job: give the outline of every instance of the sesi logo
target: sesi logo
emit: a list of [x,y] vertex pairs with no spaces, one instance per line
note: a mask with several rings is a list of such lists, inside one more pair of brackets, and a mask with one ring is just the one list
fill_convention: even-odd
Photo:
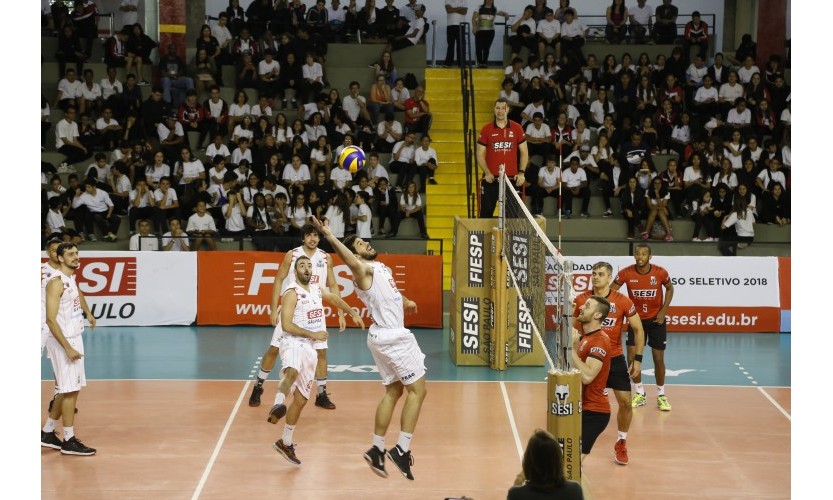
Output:
[[321,308],[316,308],[318,309],[311,310],[307,312],[307,318],[310,319],[314,319],[321,318],[323,315],[323,309]]
[[98,257],[86,261],[82,259],[79,271],[75,274],[79,289],[87,296],[136,296],[136,285],[137,265],[135,257]]
[[[576,274],[578,273],[572,275],[573,281],[573,289],[576,294],[592,290],[591,274]],[[546,279],[546,291],[558,291],[558,276],[555,274],[547,274]]]

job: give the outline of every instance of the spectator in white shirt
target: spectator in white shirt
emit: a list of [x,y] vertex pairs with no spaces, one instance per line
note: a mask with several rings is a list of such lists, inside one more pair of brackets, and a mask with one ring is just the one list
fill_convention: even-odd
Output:
[[72,208],[79,212],[79,220],[83,220],[83,229],[89,241],[96,241],[94,225],[98,225],[104,235],[102,239],[113,242],[117,240],[116,233],[120,224],[120,218],[113,213],[115,208],[108,194],[104,191],[96,188],[95,180],[87,179],[84,183],[84,191],[79,192],[72,201]]
[[213,217],[208,213],[205,201],[200,200],[196,203],[195,212],[189,217],[186,229],[190,236],[194,238],[192,246],[193,250],[198,250],[205,244],[209,250],[216,250],[216,244],[214,237],[217,233],[217,228]]
[[719,91],[719,96],[720,112],[725,116],[734,105],[738,98],[742,98],[744,94],[744,87],[738,81],[738,74],[734,71],[729,71],[727,82],[726,82],[721,85]]
[[77,79],[77,75],[74,69],[66,69],[65,78],[61,79],[58,84],[58,89],[55,101],[55,106],[66,112],[70,106],[83,111],[80,100],[83,92],[83,83]]
[[761,73],[760,69],[755,65],[754,60],[752,56],[747,56],[743,62],[743,66],[739,68],[737,72],[739,80],[742,85],[748,84],[751,80],[753,74],[757,73]]
[[560,60],[560,45],[561,23],[554,18],[554,12],[550,9],[546,9],[545,18],[537,22],[536,32],[538,41],[538,53],[542,58],[546,51],[546,47],[552,47],[556,55],[556,60]]
[[154,203],[154,222],[155,226],[160,233],[164,233],[168,227],[168,221],[173,218],[179,219],[180,215],[179,201],[176,191],[171,188],[171,178],[167,176],[160,178],[159,187],[153,191]]
[[571,157],[569,163],[570,168],[561,173],[562,187],[564,214],[564,218],[570,218],[572,214],[572,203],[574,195],[582,198],[581,211],[581,217],[587,217],[591,216],[588,212],[591,194],[589,189],[587,176],[584,169],[579,168],[579,159],[576,157]]
[[415,144],[415,132],[408,132],[402,141],[397,142],[393,147],[391,161],[389,165],[390,169],[397,174],[398,191],[403,191],[407,183],[412,180],[416,172],[416,165],[414,161],[416,147]]
[[652,38],[652,8],[646,4],[646,0],[637,0],[637,7],[628,7],[630,26],[630,31],[636,44],[644,44],[647,38]]
[[137,220],[142,219],[150,219],[154,218],[155,210],[154,212],[155,200],[152,190],[148,186],[144,178],[137,180],[135,189],[131,190],[128,197],[129,201],[128,216],[130,232],[132,235],[135,231],[135,225]]
[[189,236],[186,232],[182,230],[180,220],[174,216],[167,222],[170,226],[170,231],[163,234],[162,243],[162,249],[165,251],[190,251],[190,241]]
[[525,137],[529,145],[528,150],[529,156],[539,156],[546,159],[549,155],[551,147],[552,135],[549,126],[543,122],[544,113],[540,112],[535,112],[532,116],[532,122],[527,125],[525,129]]
[[302,73],[304,85],[299,92],[300,97],[304,103],[313,102],[314,98],[324,87],[324,77],[323,68],[321,64],[315,61],[315,55],[311,52],[306,54],[305,59],[305,63],[302,67]]
[[383,153],[390,153],[395,143],[403,139],[403,128],[401,123],[396,120],[393,112],[386,112],[384,116],[384,121],[380,121],[376,127],[377,135],[377,139],[375,143],[376,150]]
[[86,113],[92,115],[97,115],[100,113],[103,100],[101,87],[93,79],[93,71],[90,69],[84,69],[84,81],[81,87],[81,94],[79,100],[80,107],[79,110],[82,113]]
[[371,225],[372,221],[372,213],[367,201],[369,198],[368,194],[363,191],[358,191],[355,195],[354,204],[358,209],[357,214],[353,217],[351,221],[356,227],[356,235],[366,241],[372,237]]
[[580,47],[584,46],[586,29],[580,20],[576,19],[576,11],[572,8],[568,8],[564,13],[564,20],[561,26],[561,35],[562,53],[567,52],[571,52],[583,67],[586,63]]
[[424,214],[424,203],[422,197],[417,191],[415,182],[411,181],[407,185],[405,192],[401,194],[399,202],[399,213],[394,222],[394,226],[391,232],[391,237],[397,236],[399,227],[403,219],[409,218],[416,219],[419,229],[421,238],[428,239],[427,229],[426,228]]
[[537,179],[537,183],[533,190],[533,201],[532,212],[536,215],[542,215],[544,198],[549,197],[559,198],[559,187],[561,183],[561,172],[557,165],[557,156],[553,155],[548,155],[546,166],[538,171]]
[[293,154],[291,158],[291,163],[285,165],[282,175],[282,183],[293,196],[297,193],[305,191],[305,186],[310,183],[311,177],[308,165],[302,163],[301,157],[297,154]]
[[[117,78],[117,72],[115,67],[107,67],[107,78],[102,79],[99,84],[102,94],[102,99],[105,101],[111,101],[111,98],[115,98],[123,92],[123,85]],[[111,105],[115,103],[110,102]]]
[[761,171],[758,175],[755,181],[756,185],[760,191],[758,192],[767,192],[771,187],[771,183],[779,183],[782,187],[786,188],[786,177],[784,173],[780,171],[781,165],[781,161],[776,158],[770,159],[768,168]]
[[80,142],[78,125],[75,121],[76,112],[75,108],[71,107],[66,110],[64,118],[58,122],[55,128],[56,140],[56,150],[61,153],[67,156],[66,162],[71,164],[80,162],[92,155],[87,148]]
[[431,142],[431,138],[428,134],[424,134],[421,139],[420,147],[415,150],[414,155],[414,159],[422,184],[420,192],[425,193],[427,184],[437,185],[437,183],[434,177],[438,164],[438,160],[436,150],[430,146]]
[[129,251],[158,251],[160,247],[158,238],[150,232],[150,221],[147,219],[142,219],[138,221],[138,232],[130,237],[129,242]]

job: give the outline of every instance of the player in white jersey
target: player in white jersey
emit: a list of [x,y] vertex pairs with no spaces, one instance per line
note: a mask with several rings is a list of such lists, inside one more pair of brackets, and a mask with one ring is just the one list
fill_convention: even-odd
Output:
[[[364,328],[363,320],[339,295],[330,292],[312,283],[314,265],[309,257],[303,255],[296,258],[294,263],[293,282],[282,295],[281,321],[284,333],[280,341],[280,353],[282,365],[280,382],[274,405],[269,412],[268,421],[275,424],[286,414],[286,420],[282,438],[275,442],[272,447],[292,463],[301,464],[296,455],[293,440],[293,432],[301,413],[309,398],[315,372],[317,357],[314,343],[326,340],[328,336],[322,299],[350,314],[356,324]],[[297,391],[289,408],[285,404],[285,398]]]
[[[332,260],[329,255],[318,247],[320,236],[318,230],[311,224],[306,224],[302,227],[303,244],[286,253],[273,284],[270,321],[275,328],[268,348],[262,356],[261,365],[256,382],[249,400],[249,407],[259,407],[264,382],[269,376],[279,354],[280,340],[283,333],[278,306],[280,297],[295,281],[295,274],[290,272],[299,256],[306,256],[312,262],[312,272],[311,283],[338,293],[338,288],[333,271]],[[327,409],[336,409],[335,405],[331,402],[326,391],[327,375],[327,343],[325,339],[314,345],[318,358],[316,368],[317,395],[315,405]],[[339,311],[339,332],[345,331],[346,323],[343,313]]]
[[384,395],[376,410],[373,445],[364,455],[374,473],[387,478],[384,465],[385,455],[385,438],[396,404],[406,389],[408,393],[402,410],[401,429],[397,445],[387,451],[387,457],[392,460],[406,478],[412,480],[410,443],[426,393],[424,355],[411,332],[404,327],[404,313],[417,311],[417,304],[403,296],[398,289],[389,268],[383,264],[375,261],[377,253],[368,242],[354,236],[345,237],[344,243],[340,242],[325,225],[313,217],[313,223],[351,270],[358,295],[370,312],[373,322],[369,329],[367,344],[373,356],[386,390]]
[[[56,251],[61,268],[49,281],[46,287],[46,323],[51,333],[46,345],[55,375],[59,393],[42,430],[42,446],[60,450],[63,455],[92,455],[96,453],[95,449],[85,446],[75,437],[74,428],[75,406],[79,392],[86,384],[83,356],[84,352],[82,336],[84,325],[80,294],[73,276],[80,263],[76,244],[71,243],[61,243]],[[64,438],[63,442],[55,433],[57,419],[62,419]]]
[[[41,265],[41,353],[45,349],[47,339],[52,335],[46,324],[46,286],[51,278],[59,271],[61,266],[57,256],[57,248],[63,242],[59,239],[53,238],[46,243],[46,251],[48,260]],[[94,328],[96,322],[87,304],[83,294],[79,291],[79,295],[81,299],[81,307],[89,319],[91,328]],[[54,399],[58,394],[57,381],[52,398],[49,403],[47,412],[51,412],[54,403]]]

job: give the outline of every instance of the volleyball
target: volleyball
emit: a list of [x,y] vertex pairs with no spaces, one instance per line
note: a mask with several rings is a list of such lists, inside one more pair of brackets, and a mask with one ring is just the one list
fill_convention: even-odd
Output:
[[348,146],[343,149],[339,155],[338,162],[341,167],[348,170],[353,174],[363,167],[365,162],[366,157],[364,152],[360,147],[354,146]]

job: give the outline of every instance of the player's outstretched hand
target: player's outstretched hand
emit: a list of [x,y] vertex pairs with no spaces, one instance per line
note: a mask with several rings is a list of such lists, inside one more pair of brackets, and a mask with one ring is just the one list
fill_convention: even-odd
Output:
[[346,328],[346,320],[344,315],[339,312],[338,317],[339,327],[338,332],[343,332]]
[[350,314],[353,321],[353,322],[363,330],[365,327],[364,321],[357,311],[353,310],[352,309]]
[[414,313],[414,314],[418,312],[417,304],[414,301],[406,299],[404,303],[403,302],[403,306],[405,313]]
[[312,223],[321,234],[325,238],[331,235],[332,233],[330,229],[327,224],[323,223],[313,216],[311,220]]

